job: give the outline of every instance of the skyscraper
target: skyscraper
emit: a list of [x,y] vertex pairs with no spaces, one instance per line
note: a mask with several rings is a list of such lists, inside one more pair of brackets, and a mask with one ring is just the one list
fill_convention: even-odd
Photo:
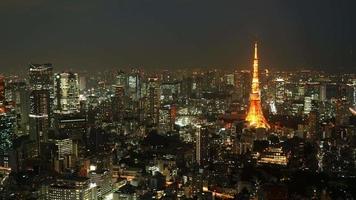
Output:
[[239,79],[238,77],[239,83],[241,94],[241,96],[243,103],[247,103],[249,98],[250,89],[249,84],[250,84],[251,76],[250,71],[244,70],[243,70],[238,73]]
[[285,95],[286,91],[285,84],[285,80],[282,78],[277,78],[275,81],[275,100],[277,104],[283,104],[285,100]]
[[14,81],[12,80],[7,83],[6,88],[6,101],[9,101],[14,107],[16,113],[18,117],[17,120],[17,125],[18,130],[17,131],[17,135],[28,134],[29,123],[29,119],[30,93],[27,86],[27,83],[23,81]]
[[153,122],[153,124],[158,124],[159,120],[160,101],[160,96],[161,96],[159,80],[158,78],[149,78],[148,83],[148,96],[149,106],[148,104],[149,110],[149,115]]
[[122,86],[126,86],[127,80],[127,76],[124,71],[121,71],[121,70],[117,73],[116,78],[116,85]]
[[319,90],[320,90],[319,93],[320,93],[319,96],[319,100],[324,102],[325,100],[326,102],[326,84],[325,83],[321,83],[319,87],[320,87]]
[[353,100],[352,101],[354,102],[352,102],[355,107],[356,105],[356,79],[354,79],[353,82],[352,87],[353,85]]
[[52,90],[53,88],[53,69],[52,64],[48,63],[44,64],[30,64],[29,67],[29,79],[30,89],[33,90],[43,90],[41,89]]
[[[131,73],[128,77],[127,93],[131,100],[136,101],[137,101],[140,99],[141,95],[141,85],[140,74],[139,70],[135,69],[133,69]],[[122,82],[122,77],[120,77],[120,82]]]
[[73,112],[78,111],[80,106],[79,99],[79,83],[78,74],[69,72],[63,72],[65,73],[61,73],[55,74],[55,93],[55,108],[57,111],[66,112]]
[[208,159],[208,130],[206,126],[204,126],[198,125],[196,131],[196,147],[195,156],[197,164],[201,165],[205,165],[207,163]]
[[0,105],[4,103],[5,99],[5,82],[4,77],[0,75]]
[[30,132],[30,136],[31,140],[35,142],[35,150],[34,148],[35,155],[39,155],[40,151],[40,144],[41,142],[45,142],[47,140],[47,136],[50,125],[50,92],[47,90],[35,90],[31,92],[30,97],[30,111],[29,118]]
[[4,107],[5,99],[5,84],[4,77],[0,75],[0,114],[5,112],[5,105]]
[[31,141],[34,141],[34,156],[38,156],[40,152],[40,143],[46,141],[47,139],[48,130],[50,126],[52,101],[53,97],[53,69],[51,64],[30,64],[29,69],[30,98],[30,112],[29,117],[30,131],[29,129]]
[[260,92],[259,83],[259,77],[258,72],[259,74],[258,67],[259,67],[258,60],[258,47],[256,42],[255,45],[254,53],[253,68],[253,72],[250,97],[249,101],[250,101],[248,112],[246,117],[246,121],[247,121],[250,127],[261,128],[268,128],[270,127],[265,118],[262,111]]
[[16,116],[14,113],[10,112],[0,112],[0,166],[7,167],[8,167],[9,163],[9,151],[11,150],[13,143],[13,139],[15,134],[16,124]]
[[113,120],[116,122],[122,122],[124,116],[125,108],[125,89],[123,85],[114,85],[114,96],[111,97],[112,105],[113,116]]

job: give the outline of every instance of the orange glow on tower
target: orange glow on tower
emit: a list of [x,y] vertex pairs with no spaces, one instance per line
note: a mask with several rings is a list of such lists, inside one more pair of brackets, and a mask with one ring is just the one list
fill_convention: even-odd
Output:
[[258,48],[257,43],[255,43],[254,52],[253,66],[252,87],[251,85],[250,102],[248,112],[245,120],[247,121],[250,127],[259,128],[270,128],[270,127],[262,112],[261,101],[259,84],[258,69]]

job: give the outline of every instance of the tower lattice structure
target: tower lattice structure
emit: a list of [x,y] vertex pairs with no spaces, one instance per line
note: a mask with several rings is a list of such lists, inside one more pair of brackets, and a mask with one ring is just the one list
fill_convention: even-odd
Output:
[[257,43],[255,43],[254,50],[253,69],[252,80],[250,97],[249,102],[249,107],[247,115],[245,120],[247,121],[250,127],[259,128],[270,128],[270,127],[266,119],[263,114],[261,103],[260,91],[259,84],[259,74],[258,70],[259,66],[258,51],[258,47]]

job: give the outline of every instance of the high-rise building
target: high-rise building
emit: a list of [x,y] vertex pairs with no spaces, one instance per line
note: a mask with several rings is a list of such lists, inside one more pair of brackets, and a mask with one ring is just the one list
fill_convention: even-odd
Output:
[[258,67],[259,67],[258,62],[258,50],[257,43],[255,43],[255,48],[253,64],[253,71],[252,84],[250,98],[250,103],[247,114],[246,119],[250,127],[261,128],[268,128],[270,127],[265,118],[262,111],[261,101],[259,83],[258,72],[259,74]]
[[226,84],[229,85],[235,86],[235,75],[233,74],[226,74],[225,76]]
[[179,82],[165,82],[161,84],[160,83],[160,87],[162,99],[163,103],[169,103],[178,98],[178,94],[179,95],[181,91],[180,84]]
[[116,77],[116,85],[122,86],[126,86],[127,80],[127,78],[125,72],[121,71],[119,71]]
[[311,112],[312,106],[312,101],[311,97],[307,97],[307,95],[304,99],[304,114],[309,114]]
[[276,89],[275,94],[276,103],[280,104],[284,103],[285,99],[285,82],[283,78],[277,78],[275,81],[275,85]]
[[4,77],[0,75],[0,105],[4,103],[5,99],[5,82]]
[[23,135],[28,134],[29,124],[29,116],[30,96],[28,88],[26,82],[22,81],[9,81],[7,85],[6,90],[8,100],[6,101],[10,101],[13,106],[18,117],[17,122],[17,129],[18,127],[17,134],[19,135]]
[[356,79],[354,79],[352,84],[353,92],[353,97],[352,102],[353,106],[356,106]]
[[83,141],[87,133],[87,120],[86,116],[80,113],[56,113],[54,117],[54,127],[61,133],[66,133],[70,138],[74,140]]
[[79,90],[82,91],[86,89],[87,87],[87,78],[85,74],[80,74],[79,77]]
[[114,94],[112,98],[111,99],[112,104],[113,120],[116,122],[120,122],[123,120],[125,109],[125,89],[123,85],[114,85]]
[[4,77],[0,75],[0,114],[5,112],[5,104],[4,106],[5,102],[5,82]]
[[41,144],[41,159],[46,161],[46,162],[51,164],[51,169],[59,173],[64,172],[64,170],[68,169],[73,167],[78,157],[78,146],[76,141],[71,138],[71,134],[65,131],[56,129],[50,129],[48,136],[48,142]]
[[90,171],[88,175],[88,176],[90,179],[91,184],[96,185],[97,187],[97,195],[98,199],[105,199],[105,197],[111,193],[113,188],[112,179],[112,175],[110,171],[108,170],[103,170],[95,169],[97,170]]
[[46,63],[48,64],[29,64],[29,74],[30,96],[30,111],[29,115],[30,135],[31,140],[35,142],[35,146],[34,150],[35,156],[38,156],[40,152],[40,143],[46,141],[49,128],[51,124],[51,118],[52,114],[51,110],[53,102],[53,69],[52,64]]
[[247,103],[249,98],[250,88],[251,79],[251,75],[250,71],[245,70],[241,70],[243,71],[239,72],[239,86],[241,91],[241,95],[243,102],[243,103]]
[[0,166],[7,167],[9,166],[9,153],[12,147],[16,128],[16,115],[12,115],[14,114],[10,112],[4,112],[0,113]]
[[[137,101],[140,99],[141,95],[141,85],[140,74],[138,70],[132,70],[131,74],[128,77],[127,91],[127,95],[129,96],[131,100],[136,101]],[[120,82],[122,82],[121,79]]]
[[29,79],[30,89],[33,90],[51,90],[52,93],[53,87],[53,69],[52,64],[48,63],[45,64],[30,64],[29,67]]
[[304,98],[305,92],[305,84],[298,84],[297,87],[297,91],[298,89],[297,94],[297,99],[301,99],[300,100]]
[[49,90],[33,90],[30,94],[30,111],[29,118],[30,132],[30,136],[31,140],[35,142],[35,147],[34,151],[36,155],[39,155],[40,151],[40,144],[41,142],[45,142],[47,140],[47,136],[50,125],[50,94]]
[[208,159],[208,140],[209,134],[208,136],[208,131],[207,127],[199,125],[196,128],[196,147],[195,156],[197,164],[201,165],[205,165],[207,163]]
[[57,157],[62,159],[66,157],[65,156],[74,154],[73,153],[73,141],[69,138],[58,138],[54,140],[55,144],[57,148]]
[[159,121],[158,132],[161,133],[167,133],[167,132],[172,130],[174,121],[172,119],[172,110],[173,108],[169,105],[165,105],[164,107],[163,105],[159,111]]
[[80,106],[79,97],[79,85],[78,74],[75,73],[65,72],[64,73],[60,73],[55,75],[55,108],[57,111],[66,112],[74,112],[78,111]]
[[319,99],[321,101],[326,101],[326,85],[322,83],[320,86],[320,90]]
[[47,161],[47,163],[51,163],[51,169],[59,173],[74,166],[74,164],[78,155],[77,146],[75,142],[65,133],[61,132],[61,133],[54,129],[51,129],[48,138],[48,142],[41,145],[41,159]]
[[160,96],[161,96],[159,80],[158,78],[149,78],[148,81],[148,99],[149,103],[148,107],[149,107],[148,111],[149,117],[153,120],[153,124],[158,124],[159,120],[160,101]]

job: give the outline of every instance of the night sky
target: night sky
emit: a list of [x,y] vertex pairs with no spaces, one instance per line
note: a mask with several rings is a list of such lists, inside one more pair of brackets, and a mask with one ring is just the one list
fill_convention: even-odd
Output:
[[302,66],[329,71],[356,71],[356,0],[187,0],[44,0],[0,0],[0,72],[10,72],[21,69],[26,71],[28,62],[40,63],[51,62],[58,69],[92,69],[128,66],[141,66],[146,69],[161,68],[198,67],[209,66],[238,67],[250,66],[254,39],[260,40],[261,65],[281,69],[290,69]]

